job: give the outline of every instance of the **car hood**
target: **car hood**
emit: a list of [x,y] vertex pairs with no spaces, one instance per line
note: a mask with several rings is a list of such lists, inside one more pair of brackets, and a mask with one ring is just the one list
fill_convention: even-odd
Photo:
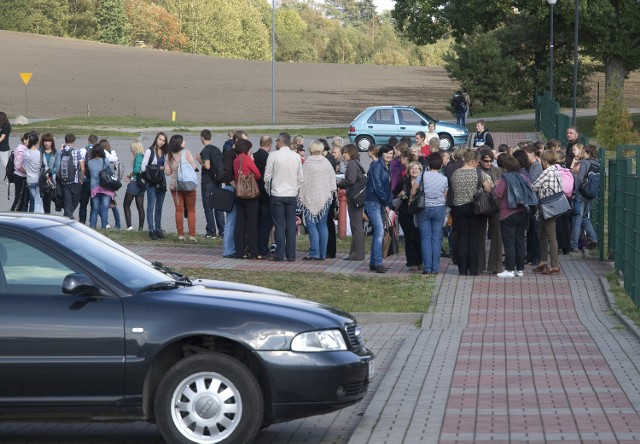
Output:
[[266,294],[281,296],[291,298],[295,298],[292,295],[282,292],[264,287],[234,282],[223,281],[208,279],[194,279],[192,281],[193,285],[200,285],[206,288],[211,289],[225,290],[238,291],[247,293]]

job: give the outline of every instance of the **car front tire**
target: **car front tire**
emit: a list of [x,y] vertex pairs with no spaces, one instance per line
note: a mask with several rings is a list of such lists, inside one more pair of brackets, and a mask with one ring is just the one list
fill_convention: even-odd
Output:
[[156,422],[164,438],[171,443],[205,444],[222,443],[251,443],[262,424],[264,408],[262,392],[254,375],[242,364],[230,356],[218,353],[203,353],[188,357],[174,365],[167,373],[158,387],[155,403]]
[[368,151],[369,147],[375,144],[374,140],[371,136],[364,135],[356,137],[355,141],[356,145],[357,146],[359,151],[364,152]]

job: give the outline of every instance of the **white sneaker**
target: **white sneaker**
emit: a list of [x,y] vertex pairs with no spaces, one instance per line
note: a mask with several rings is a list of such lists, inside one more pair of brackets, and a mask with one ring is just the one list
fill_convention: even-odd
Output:
[[496,275],[497,277],[502,278],[512,278],[516,277],[516,272],[507,270],[502,271],[504,272],[498,273]]
[[111,229],[111,227],[108,223],[105,227],[105,229]]
[[127,231],[133,231],[134,229],[134,227],[133,226],[129,226],[126,230]]
[[524,272],[521,270],[517,270],[516,272],[515,270],[515,275],[518,277],[522,277],[524,276]]

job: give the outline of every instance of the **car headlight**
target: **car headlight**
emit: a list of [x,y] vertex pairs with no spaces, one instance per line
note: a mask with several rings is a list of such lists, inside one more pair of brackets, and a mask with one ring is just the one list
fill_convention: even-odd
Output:
[[324,330],[320,331],[317,331],[302,333],[294,337],[291,346],[292,350],[298,352],[315,352],[330,351],[347,350],[346,344],[340,330]]

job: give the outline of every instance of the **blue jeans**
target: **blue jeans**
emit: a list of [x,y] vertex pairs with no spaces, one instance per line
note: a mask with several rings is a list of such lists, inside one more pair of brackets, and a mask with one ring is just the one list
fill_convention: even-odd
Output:
[[121,222],[119,210],[116,205],[112,209],[113,214],[114,218],[114,228],[119,229],[121,228]]
[[209,204],[207,196],[211,193],[213,188],[221,188],[221,184],[210,182],[210,183],[201,183],[201,195],[204,213],[206,220],[206,234],[210,236],[216,236],[216,227],[218,232],[221,237],[224,233],[225,227],[225,216],[223,211],[219,210],[215,210],[209,206]]
[[39,186],[36,182],[35,184],[29,184],[28,187],[31,198],[34,204],[33,212],[38,213],[44,213],[43,202],[40,193]]
[[147,184],[147,219],[149,231],[161,231],[161,222],[163,205],[166,193],[166,189],[158,189],[153,185]]
[[423,272],[436,273],[439,271],[439,266],[442,244],[443,226],[446,209],[444,205],[439,206],[427,207],[416,215],[421,241],[421,249]]
[[276,252],[274,258],[282,260],[286,256],[287,260],[294,261],[296,253],[296,213],[297,197],[287,197],[271,196],[270,202],[272,215],[275,231]]
[[111,196],[100,193],[91,198],[92,205],[90,215],[90,228],[96,228],[97,222],[98,213],[100,214],[101,222],[101,228],[105,230],[108,220],[108,215],[109,205],[111,201]]
[[594,229],[590,218],[590,214],[593,202],[593,199],[586,199],[578,194],[574,198],[580,200],[580,213],[571,216],[571,227],[570,248],[573,250],[577,250],[579,245],[579,239],[580,235],[583,230],[586,232],[587,240],[591,242],[597,242],[597,235]]
[[[236,217],[237,209],[235,203],[231,211],[226,213],[226,219],[224,228],[223,251],[223,256],[235,256],[236,251],[235,246],[235,235]],[[235,192],[235,188],[229,184],[225,185],[225,189]]]
[[329,212],[325,211],[322,217],[319,218],[314,221],[312,217],[306,215],[305,218],[306,227],[309,235],[310,246],[308,255],[313,258],[322,259],[326,258],[329,231],[327,221]]
[[364,207],[369,219],[369,223],[373,229],[371,244],[370,266],[381,266],[383,258],[382,255],[382,246],[384,234],[384,210],[383,206],[380,202],[366,201]]

